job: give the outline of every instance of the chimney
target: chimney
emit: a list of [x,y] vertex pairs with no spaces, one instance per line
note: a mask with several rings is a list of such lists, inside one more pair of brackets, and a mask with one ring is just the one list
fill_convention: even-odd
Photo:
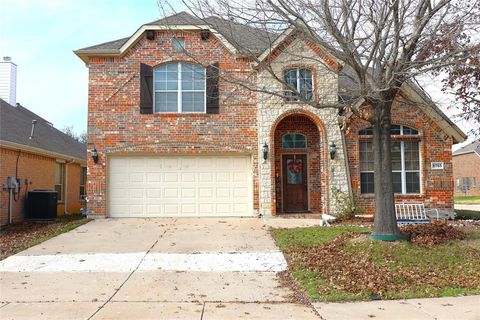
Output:
[[11,57],[5,56],[0,63],[0,98],[4,100],[12,106],[16,106],[16,76],[17,66],[12,61]]

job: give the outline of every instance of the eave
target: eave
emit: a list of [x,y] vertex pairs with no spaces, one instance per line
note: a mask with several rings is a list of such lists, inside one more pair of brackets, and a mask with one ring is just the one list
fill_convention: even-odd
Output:
[[196,31],[209,29],[227,49],[230,52],[234,55],[238,55],[239,54],[238,50],[217,31],[208,25],[170,25],[166,26],[154,25],[143,25],[118,49],[80,49],[73,51],[83,62],[88,63],[88,57],[117,57],[122,55],[130,48],[139,41],[143,33],[147,30],[160,30],[158,31],[167,30],[191,30]]

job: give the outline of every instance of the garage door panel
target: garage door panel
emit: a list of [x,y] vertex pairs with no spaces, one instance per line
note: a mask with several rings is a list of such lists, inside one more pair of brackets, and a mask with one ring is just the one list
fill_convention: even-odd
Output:
[[177,198],[179,194],[179,193],[177,188],[165,188],[164,191],[164,198]]
[[136,216],[164,217],[173,216],[209,216],[252,215],[252,183],[251,160],[248,156],[166,156],[164,157],[114,157],[109,160],[109,194],[109,215],[113,217]]
[[181,182],[196,182],[195,175],[196,177],[196,173],[194,172],[182,172],[180,173],[181,177]]
[[132,172],[138,172],[142,173],[145,172],[146,163],[146,159],[144,158],[130,158],[128,166],[129,171]]
[[163,170],[163,159],[159,158],[148,158],[147,156],[146,161],[146,165],[148,169],[148,172],[162,172]]
[[162,205],[147,205],[146,207],[147,215],[150,216],[161,216],[162,214]]
[[150,172],[146,174],[146,182],[149,184],[156,184],[162,182],[162,173],[158,172]]
[[177,172],[165,172],[164,175],[164,179],[165,183],[174,182],[176,182],[175,183],[179,181],[179,177],[178,179],[179,173]]
[[166,204],[164,205],[165,211],[165,215],[168,216],[178,216],[179,214],[179,205],[177,204]]
[[227,183],[230,182],[230,172],[216,172],[216,182],[223,182]]
[[143,173],[129,173],[128,176],[128,181],[129,183],[138,184],[143,184],[144,182],[144,178],[145,174]]

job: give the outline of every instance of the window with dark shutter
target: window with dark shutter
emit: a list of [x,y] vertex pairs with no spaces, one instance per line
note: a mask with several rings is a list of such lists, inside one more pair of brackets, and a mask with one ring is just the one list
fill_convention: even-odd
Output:
[[206,110],[208,114],[219,114],[219,64],[215,63],[210,65],[206,69]]
[[140,114],[153,114],[153,67],[146,64],[141,63],[140,66]]

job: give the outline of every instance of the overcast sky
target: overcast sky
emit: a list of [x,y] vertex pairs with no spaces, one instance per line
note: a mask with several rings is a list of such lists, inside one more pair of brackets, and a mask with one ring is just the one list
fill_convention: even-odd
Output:
[[[72,52],[73,50],[132,35],[140,25],[158,19],[162,14],[155,0],[0,0],[1,15],[0,24],[0,57],[10,56],[17,65],[17,101],[34,112],[47,119],[60,129],[72,125],[78,134],[86,130],[87,108],[87,89],[88,73],[85,64]],[[434,86],[430,85],[428,89],[435,101],[441,102],[446,100]],[[460,127],[466,131],[471,125],[459,123]],[[179,0],[175,10],[183,10]]]

